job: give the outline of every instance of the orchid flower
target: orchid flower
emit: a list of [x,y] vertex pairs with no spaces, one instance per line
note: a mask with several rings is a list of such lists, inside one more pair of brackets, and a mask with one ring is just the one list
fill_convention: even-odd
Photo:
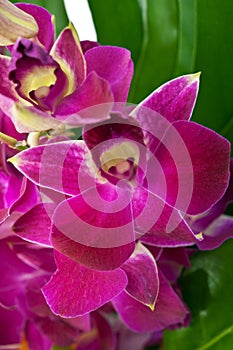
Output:
[[[30,39],[23,37],[19,37],[10,49],[11,57],[0,55],[0,71],[3,82],[0,87],[0,107],[13,121],[18,131],[23,132],[42,131],[56,128],[62,124],[83,125],[108,118],[108,113],[114,106],[114,102],[122,102],[126,101],[133,71],[133,64],[128,50],[111,46],[97,46],[84,43],[85,54],[84,54],[75,29],[71,24],[61,32],[57,40],[53,44],[54,33],[52,17],[46,10],[35,5],[25,4],[18,4],[19,8],[34,17],[39,29],[36,38]],[[83,110],[94,105],[102,105],[95,115],[96,109],[85,114]]]
[[87,315],[83,317],[66,320],[52,314],[41,292],[41,288],[46,282],[54,271],[56,267],[54,262],[52,249],[45,248],[33,245],[12,236],[0,241],[0,251],[3,260],[1,264],[0,301],[0,322],[1,326],[0,343],[0,347],[19,348],[25,349],[44,350],[50,350],[53,344],[63,347],[69,345],[77,340],[83,332],[91,332],[90,316]]
[[67,141],[43,145],[20,152],[10,160],[20,172],[37,185],[53,190],[61,194],[62,200],[58,205],[52,217],[51,242],[54,248],[75,260],[91,268],[102,270],[110,270],[116,268],[126,261],[133,252],[136,240],[140,238],[143,242],[168,247],[191,245],[196,242],[196,234],[185,220],[184,214],[196,215],[209,209],[220,199],[226,190],[229,179],[230,145],[228,141],[214,132],[189,120],[196,98],[199,78],[195,75],[187,75],[176,79],[162,86],[130,113],[129,117],[114,115],[108,121],[84,128],[83,141]]
[[[14,232],[24,239],[40,244],[45,244],[54,248],[57,270],[50,280],[42,289],[48,304],[54,313],[63,317],[77,317],[97,309],[111,300],[123,320],[132,330],[140,332],[159,331],[169,326],[185,324],[188,316],[188,311],[168,282],[163,269],[157,265],[156,259],[144,245],[162,248],[172,248],[192,245],[203,238],[200,234],[193,230],[186,219],[187,215],[196,215],[210,209],[223,195],[228,185],[230,151],[229,142],[218,134],[200,125],[189,121],[195,103],[198,90],[199,75],[195,74],[180,77],[165,84],[154,92],[137,107],[118,108],[121,112],[111,114],[111,120],[84,127],[83,140],[58,142],[39,146],[20,152],[10,160],[20,172],[41,188],[44,195],[50,199],[46,205],[39,204],[22,216],[14,225]],[[130,305],[130,309],[136,317],[127,311],[126,305]]]

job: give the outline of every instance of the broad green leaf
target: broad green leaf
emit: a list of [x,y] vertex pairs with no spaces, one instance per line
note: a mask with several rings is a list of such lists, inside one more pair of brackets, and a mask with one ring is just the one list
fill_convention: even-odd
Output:
[[[67,15],[65,9],[63,0],[27,0],[26,3],[30,3],[38,5],[47,9],[51,14],[55,15],[56,25],[57,34],[61,32],[62,29],[68,25],[68,20]],[[24,1],[11,0],[11,2],[15,3],[19,2],[23,2]]]
[[116,1],[112,0],[108,1],[102,0],[89,0],[89,4],[92,12],[97,32],[98,40],[103,44],[109,44],[122,46],[131,50],[133,59],[135,64],[135,74],[129,98],[129,102],[138,102],[171,76],[175,65],[178,40],[178,25],[177,0],[120,0]]
[[177,1],[169,0],[140,0],[139,3],[141,8],[143,31],[143,37],[140,54],[135,69],[135,73],[130,95],[130,102],[138,102],[145,97],[159,85],[166,81],[167,77],[171,77],[175,66],[178,41],[178,22]]
[[196,121],[204,124],[214,129],[233,140],[233,101],[232,97],[233,93],[232,87],[233,75],[233,47],[232,43],[233,31],[233,23],[232,19],[233,7],[233,2],[230,0],[200,0],[196,0],[196,47],[195,70],[202,70],[201,87],[200,93],[195,111],[194,117]]
[[141,9],[137,0],[120,0],[116,1],[110,0],[111,1],[101,0],[88,0],[97,32],[98,41],[102,44],[107,45],[113,45],[125,47],[131,51],[134,62],[137,62],[141,51],[141,44],[143,40],[143,27]]
[[233,275],[232,264],[233,240],[229,240],[220,247],[214,251],[197,253],[192,259],[192,268],[185,271],[181,281],[183,296],[192,313],[192,322],[188,328],[184,328],[174,331],[169,331],[165,332],[164,349],[169,350],[226,350],[231,350],[233,342]]
[[194,0],[129,0],[108,1],[100,0],[97,2],[93,0],[89,0],[89,4],[91,9],[96,28],[99,42],[103,44],[109,44],[122,46],[131,50],[135,66],[135,73],[129,98],[130,102],[139,102],[157,87],[166,81],[178,75],[193,72],[195,28]]
[[177,48],[176,61],[174,69],[173,76],[176,76],[188,73],[195,72],[194,64],[196,51],[195,43],[196,37],[196,21],[195,4],[195,0],[177,0],[178,25],[178,43]]

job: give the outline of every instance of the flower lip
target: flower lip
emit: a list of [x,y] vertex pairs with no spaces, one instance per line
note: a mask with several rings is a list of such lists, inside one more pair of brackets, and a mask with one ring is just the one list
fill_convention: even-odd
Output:
[[15,85],[15,90],[18,95],[26,105],[33,106],[43,111],[47,111],[52,114],[66,93],[68,84],[66,75],[57,61],[38,44],[24,38],[19,38],[15,44],[12,51],[12,58],[9,73],[9,78]]
[[100,172],[101,176],[105,178],[111,182],[111,183],[116,184],[120,180],[132,181],[134,179],[139,161],[139,150],[136,144],[128,140],[123,142],[118,143],[110,147],[108,150],[104,151],[100,157],[101,165]]
[[137,165],[135,165],[133,161],[129,159],[125,160],[119,160],[119,161],[115,166],[111,166],[108,170],[107,172],[101,168],[100,172],[101,176],[105,178],[114,184],[118,183],[119,180],[123,180],[130,181],[130,182],[134,179],[137,169]]
[[15,89],[19,96],[30,103],[39,105],[43,104],[39,101],[47,97],[50,91],[50,87],[54,85],[57,79],[56,75],[55,73],[59,66],[50,55],[45,52],[43,48],[29,40],[21,38],[16,43],[13,50],[13,58],[9,75],[9,79],[16,84]]

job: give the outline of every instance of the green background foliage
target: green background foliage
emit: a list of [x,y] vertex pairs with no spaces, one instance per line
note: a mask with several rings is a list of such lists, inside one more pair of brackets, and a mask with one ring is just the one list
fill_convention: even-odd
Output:
[[198,252],[192,260],[192,270],[186,270],[181,279],[181,283],[184,299],[192,312],[192,321],[189,327],[173,331],[165,331],[164,349],[169,350],[207,350],[228,350],[232,349],[233,343],[233,311],[232,307],[233,303],[232,263],[233,243],[231,239],[215,251],[207,252]]

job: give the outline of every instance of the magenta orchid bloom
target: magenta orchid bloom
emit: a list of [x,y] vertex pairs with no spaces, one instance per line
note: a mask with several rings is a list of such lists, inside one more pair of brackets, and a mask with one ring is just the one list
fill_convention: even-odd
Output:
[[65,347],[76,341],[82,333],[91,331],[90,315],[72,319],[63,319],[54,315],[50,310],[44,299],[41,288],[48,280],[56,267],[54,262],[52,249],[45,248],[33,245],[21,240],[17,237],[10,237],[0,241],[0,250],[2,259],[1,268],[0,297],[0,323],[1,327],[0,340],[0,348],[4,346],[8,349],[19,349],[50,350],[54,344],[61,347]]
[[84,141],[67,141],[38,146],[21,152],[11,159],[16,168],[37,185],[61,193],[58,205],[52,217],[51,242],[54,248],[82,264],[94,269],[105,270],[115,269],[127,260],[134,250],[136,240],[140,238],[143,242],[163,247],[171,247],[195,244],[197,236],[186,221],[184,215],[196,215],[209,209],[220,199],[226,190],[229,178],[230,145],[228,141],[214,132],[189,120],[196,98],[198,87],[198,76],[192,75],[178,78],[162,86],[130,113],[130,117],[115,115],[108,121],[84,129]]
[[[113,103],[126,101],[133,71],[133,64],[128,50],[119,47],[90,45],[90,49],[83,53],[76,31],[72,25],[64,29],[54,44],[53,42],[54,32],[51,16],[46,10],[35,5],[25,4],[19,4],[20,8],[34,17],[37,22],[39,30],[36,40],[24,38],[19,38],[11,49],[11,58],[4,55],[0,56],[0,70],[2,82],[0,89],[0,107],[13,121],[18,131],[22,132],[41,131],[56,128],[63,123],[75,125],[82,125],[108,118],[108,113],[113,107]],[[90,106],[102,105],[96,115],[89,109],[87,114],[84,110]]]
[[126,325],[136,332],[159,332],[166,327],[187,323],[188,311],[170,285],[171,275],[176,272],[170,267],[169,273],[157,264],[158,257],[152,254],[144,245],[161,248],[171,248],[192,245],[203,238],[200,234],[193,230],[186,217],[199,214],[211,208],[223,195],[228,185],[229,175],[230,146],[228,141],[214,132],[200,125],[189,121],[195,102],[198,90],[199,74],[179,77],[165,84],[153,93],[137,107],[118,108],[123,112],[113,113],[108,121],[85,127],[83,134],[84,141],[63,141],[39,146],[23,151],[11,158],[11,162],[29,179],[41,188],[47,203],[37,205],[19,219],[14,226],[15,233],[24,239],[41,244],[51,245],[54,249],[57,271],[42,289],[47,302],[53,312],[63,317],[74,317],[84,315],[111,301]]
[[[103,349],[105,345],[110,350],[114,350],[116,345],[120,347],[122,343],[126,341],[126,334],[129,337],[127,343],[133,347],[134,341],[133,333],[125,328],[119,318],[114,315],[114,324],[109,322],[113,315],[114,309],[108,305],[90,314],[79,317],[65,319],[54,315],[49,309],[41,292],[41,286],[49,279],[55,268],[52,249],[36,246],[12,236],[0,241],[0,250],[3,261],[1,265],[0,300],[0,323],[1,327],[0,340],[0,347],[8,349],[16,349],[51,350],[54,345],[61,347],[65,347],[71,345],[73,349],[86,349],[92,346],[94,349]],[[146,344],[149,340],[154,344],[156,339],[152,333],[142,333],[138,338],[138,349],[142,350],[142,344]]]

